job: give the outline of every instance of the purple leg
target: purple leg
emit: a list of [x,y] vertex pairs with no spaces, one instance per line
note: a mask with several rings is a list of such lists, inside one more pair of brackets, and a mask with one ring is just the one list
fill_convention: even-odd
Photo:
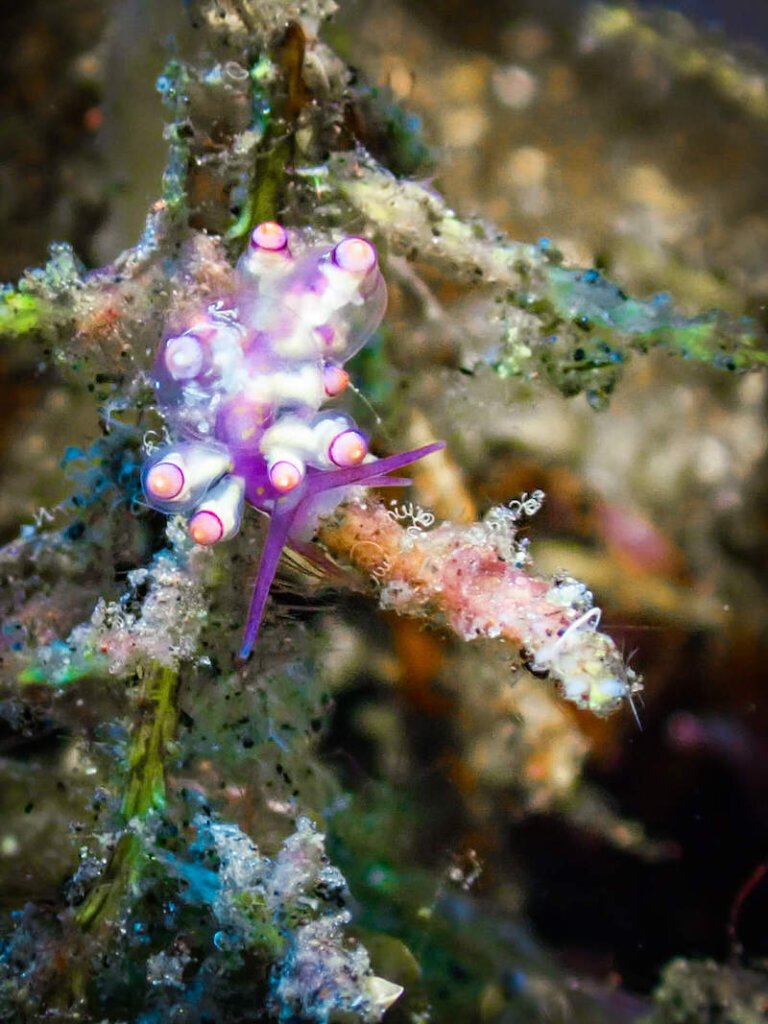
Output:
[[243,642],[239,656],[243,660],[248,659],[259,631],[265,608],[267,598],[276,572],[280,557],[298,509],[294,508],[276,511],[271,515],[267,535],[261,555],[256,580],[248,614]]

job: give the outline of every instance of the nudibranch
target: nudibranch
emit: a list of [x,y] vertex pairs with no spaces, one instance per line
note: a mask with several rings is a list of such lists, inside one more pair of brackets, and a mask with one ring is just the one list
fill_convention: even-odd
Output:
[[286,544],[304,551],[319,516],[337,506],[355,486],[400,485],[408,481],[387,475],[443,447],[441,442],[378,459],[369,452],[367,435],[346,412],[326,406],[348,386],[349,376],[343,365],[362,348],[378,327],[386,307],[387,291],[373,243],[361,237],[346,237],[332,245],[309,245],[302,234],[270,221],[256,227],[236,268],[234,294],[209,305],[178,331],[163,338],[152,372],[160,410],[175,441],[150,454],[141,472],[146,503],[163,513],[186,516],[190,536],[198,545],[211,546],[237,534],[246,502],[270,517],[247,620],[240,657],[248,657],[256,639],[281,553]]

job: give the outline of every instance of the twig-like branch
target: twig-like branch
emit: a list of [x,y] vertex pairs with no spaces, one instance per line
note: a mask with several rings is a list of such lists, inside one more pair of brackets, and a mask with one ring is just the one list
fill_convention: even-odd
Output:
[[334,155],[329,162],[329,182],[365,222],[369,231],[384,240],[394,253],[435,267],[454,281],[486,287],[490,333],[485,339],[486,359],[503,377],[545,378],[566,396],[584,392],[595,407],[605,406],[631,353],[660,347],[679,357],[708,363],[719,369],[742,371],[768,366],[765,333],[757,322],[711,310],[690,318],[679,313],[664,294],[645,300],[631,298],[596,270],[564,267],[560,253],[547,242],[533,246],[509,240],[481,221],[458,217],[441,196],[425,183],[398,179],[362,149]]
[[559,684],[566,699],[599,715],[609,714],[641,687],[634,671],[626,666],[613,640],[597,630],[600,614],[585,586],[572,579],[549,580],[534,574],[522,549],[516,547],[509,523],[490,520],[464,527],[446,523],[429,532],[407,531],[378,500],[345,503],[321,523],[319,538],[333,556],[379,581],[381,606],[404,614],[442,623],[464,640],[482,638],[506,640],[522,651],[527,663],[536,673],[547,674]]

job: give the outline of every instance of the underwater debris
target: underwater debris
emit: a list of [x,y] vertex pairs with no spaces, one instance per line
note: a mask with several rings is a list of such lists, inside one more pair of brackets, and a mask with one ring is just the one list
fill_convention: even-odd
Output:
[[291,947],[274,985],[274,995],[280,1006],[279,1021],[288,1022],[301,1015],[300,1019],[326,1024],[338,1013],[353,1013],[364,1022],[378,1022],[388,1008],[394,1004],[403,991],[402,987],[372,975],[367,952],[359,945],[351,949],[344,947],[341,942],[344,927],[351,919],[347,911],[328,918],[322,918],[298,928],[293,936]]
[[[359,148],[355,153],[334,154],[329,164],[329,181],[367,222],[370,231],[386,240],[391,251],[447,274],[454,280],[483,289],[487,314],[482,322],[493,325],[495,337],[485,341],[485,354],[474,354],[466,370],[486,362],[502,376],[534,380],[540,376],[567,397],[584,392],[593,408],[605,408],[633,351],[644,353],[658,347],[678,357],[712,364],[715,368],[741,372],[768,366],[765,334],[757,322],[712,311],[688,318],[675,309],[668,295],[660,294],[645,300],[633,299],[598,270],[564,266],[562,254],[546,239],[535,245],[512,242],[484,222],[460,218],[437,192],[423,183],[398,179]],[[450,331],[450,318],[445,316],[445,329]]]
[[283,31],[289,22],[302,20],[316,27],[335,12],[338,6],[335,0],[300,0],[300,2],[271,0],[191,0],[192,18],[202,18],[211,35],[220,37],[233,48],[254,46],[263,48],[269,45],[277,34]]
[[206,582],[211,566],[203,551],[192,544],[178,520],[170,520],[167,531],[169,546],[158,552],[148,567],[132,570],[128,575],[128,589],[118,601],[99,599],[89,621],[76,627],[66,639],[37,647],[33,662],[19,674],[21,683],[46,682],[53,686],[60,686],[91,675],[105,674],[124,679],[141,668],[153,665],[174,669],[195,656],[201,631],[207,618]]
[[280,1021],[291,1021],[299,1014],[305,1020],[325,1024],[337,1014],[346,1012],[367,1024],[377,1022],[403,991],[401,987],[373,974],[366,948],[345,933],[352,916],[343,907],[347,883],[339,870],[329,863],[323,836],[307,817],[300,818],[273,860],[262,855],[252,841],[235,825],[198,816],[195,823],[199,839],[192,849],[200,856],[213,851],[218,866],[215,874],[206,868],[204,882],[183,863],[172,867],[192,882],[187,900],[212,898],[212,909],[219,927],[213,939],[216,948],[227,953],[255,949],[276,958],[270,999]]
[[[42,269],[27,272],[15,288],[7,287],[0,295],[0,336],[34,340],[43,345],[55,367],[76,382],[91,375],[98,381],[126,386],[143,363],[147,338],[160,338],[163,327],[178,305],[182,310],[193,304],[198,305],[229,286],[232,271],[220,240],[198,232],[189,234],[175,251],[176,231],[172,226],[166,203],[160,201],[150,213],[142,240],[132,249],[121,254],[112,265],[86,274],[68,245],[58,244],[51,247],[52,257]],[[170,279],[168,265],[163,262],[167,251],[176,252]]]
[[758,119],[768,118],[768,68],[755,52],[739,54],[723,52],[722,41],[715,32],[699,26],[677,11],[661,9],[646,10],[627,5],[596,3],[589,6],[582,30],[582,46],[589,51],[610,47],[617,49],[631,47],[636,53],[653,60],[661,67],[670,68],[680,77],[705,81],[716,94],[720,94]]
[[157,987],[169,987],[184,990],[183,974],[193,959],[181,942],[175,944],[175,948],[170,951],[155,954],[147,959],[147,979],[150,985]]
[[671,961],[664,970],[661,981],[654,994],[657,1009],[646,1018],[649,1024],[699,1024],[703,1019],[717,1024],[759,1024],[765,1020],[768,1009],[765,974],[754,970],[718,964],[711,960],[687,960],[678,958]]

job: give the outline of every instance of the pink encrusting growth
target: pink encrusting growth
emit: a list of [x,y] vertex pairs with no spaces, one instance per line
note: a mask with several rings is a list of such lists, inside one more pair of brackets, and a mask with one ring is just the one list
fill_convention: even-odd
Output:
[[492,518],[469,526],[446,523],[430,531],[408,532],[382,503],[368,499],[342,503],[320,522],[319,537],[329,552],[379,581],[381,605],[402,614],[440,621],[465,641],[482,638],[505,640],[522,652],[527,668],[555,679],[566,699],[601,716],[611,713],[640,688],[638,677],[625,663],[612,638],[597,631],[601,612],[592,605],[592,596],[583,585],[568,577],[548,581],[534,573],[524,546],[515,544],[513,526]]
[[440,447],[438,443],[378,461],[368,452],[368,439],[348,414],[321,408],[346,388],[350,377],[342,365],[363,346],[377,328],[386,307],[386,286],[379,269],[376,249],[368,240],[352,236],[332,245],[309,245],[304,235],[268,221],[256,227],[237,266],[235,294],[220,297],[163,340],[153,371],[158,403],[177,442],[151,453],[141,473],[147,504],[163,512],[187,515],[189,534],[198,545],[209,546],[232,537],[239,529],[245,501],[270,516],[270,525],[256,579],[241,655],[247,657],[255,641],[282,548],[293,540],[302,542],[310,535],[318,514],[329,510],[356,486],[402,484],[384,476]]

